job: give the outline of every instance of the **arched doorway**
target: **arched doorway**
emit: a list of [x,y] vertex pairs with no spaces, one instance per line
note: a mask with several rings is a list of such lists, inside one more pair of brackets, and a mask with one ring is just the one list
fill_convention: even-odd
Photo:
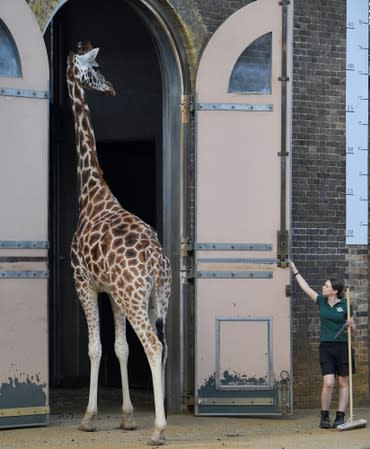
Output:
[[[130,1],[114,2],[114,7],[104,4],[104,15],[99,0],[63,2],[48,25],[45,35],[52,70],[51,129],[51,212],[51,384],[56,385],[82,385],[86,383],[89,373],[86,324],[75,293],[70,270],[69,249],[77,218],[77,189],[73,123],[65,83],[65,62],[68,51],[75,48],[78,41],[89,40],[101,49],[98,60],[106,77],[112,82],[118,93],[117,97],[109,99],[92,93],[88,99],[92,112],[100,161],[106,178],[113,192],[127,209],[135,213],[156,228],[171,259],[174,271],[173,295],[167,331],[175,349],[169,356],[168,371],[181,372],[177,367],[182,364],[182,343],[179,323],[182,319],[182,297],[177,254],[184,221],[181,192],[183,179],[181,158],[182,150],[180,110],[180,100],[184,90],[183,75],[170,38],[156,19],[154,12],[143,4],[132,6]],[[101,311],[103,354],[100,381],[106,385],[119,385],[118,369],[113,350],[113,323],[108,301],[101,297]],[[130,349],[129,374],[133,385],[139,388],[151,388],[151,376],[141,347],[132,331],[129,337]],[[169,407],[175,410],[180,408],[182,386],[181,375],[168,376],[167,391],[170,398]]]

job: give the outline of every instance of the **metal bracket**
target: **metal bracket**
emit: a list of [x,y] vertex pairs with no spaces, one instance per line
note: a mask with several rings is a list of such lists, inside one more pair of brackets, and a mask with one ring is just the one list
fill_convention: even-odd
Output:
[[195,107],[196,111],[240,111],[259,112],[266,111],[270,112],[273,111],[273,104],[247,104],[241,103],[243,104],[237,103],[197,103]]
[[50,273],[46,270],[0,270],[0,279],[43,279],[48,278],[49,274]]
[[203,279],[207,278],[208,279],[214,278],[223,279],[270,279],[273,277],[273,273],[270,271],[195,271],[193,278]]
[[49,99],[49,92],[47,91],[41,91],[30,89],[9,88],[5,87],[0,87],[0,96],[22,97],[28,98],[41,99]]
[[273,405],[273,398],[269,397],[242,398],[235,397],[197,397],[197,405],[218,406],[264,406]]
[[[227,269],[217,269],[216,265],[244,264],[251,263],[270,264],[277,263],[278,259],[256,259],[246,259],[221,257],[211,258],[197,258],[190,264],[185,264],[182,273],[184,278],[188,281],[196,279],[272,279],[273,275],[273,271],[259,270],[247,270],[231,268]],[[184,239],[181,246],[181,255],[185,257],[190,255],[194,257],[194,253],[199,252],[206,252],[213,251],[225,252],[233,251],[242,252],[246,251],[259,252],[264,251],[269,252],[273,250],[273,245],[269,243],[196,243]],[[198,269],[200,264],[212,264],[216,269],[209,268],[205,269]]]
[[48,249],[49,247],[49,242],[47,241],[40,241],[18,240],[2,240],[4,241],[0,241],[0,249]]
[[195,243],[191,246],[193,251],[272,251],[273,245],[269,243],[268,244],[264,243]]
[[12,408],[6,408],[0,409],[0,418],[5,417],[29,416],[36,415],[40,415],[49,414],[50,410],[49,406],[41,406],[39,407],[34,407]]

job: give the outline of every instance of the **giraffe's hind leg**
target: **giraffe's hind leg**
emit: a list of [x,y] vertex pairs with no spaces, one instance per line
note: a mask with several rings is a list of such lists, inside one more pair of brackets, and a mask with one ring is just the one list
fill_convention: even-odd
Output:
[[[167,359],[167,355],[168,351],[166,337],[166,331],[165,327],[166,323],[166,313],[167,309],[162,307],[156,296],[153,296],[150,301],[149,310],[149,318],[152,328],[154,329],[159,340],[162,345],[162,355],[161,359],[162,367],[162,387],[163,393],[165,396],[165,368]],[[165,400],[165,397],[162,399]]]
[[133,408],[130,397],[128,379],[127,364],[129,352],[129,349],[126,336],[126,317],[124,313],[116,303],[112,297],[110,298],[113,312],[115,325],[115,352],[119,362],[120,366],[122,389],[123,402],[122,405],[122,421],[120,427],[125,430],[133,430],[137,428],[137,425],[133,415]]
[[[136,333],[143,346],[145,352],[151,369],[153,385],[153,389],[155,408],[155,414],[154,431],[149,442],[152,445],[160,445],[164,444],[165,438],[164,433],[167,426],[164,407],[163,376],[163,368],[162,361],[163,347],[158,337],[155,328],[151,325],[146,309],[145,311],[141,310],[140,314],[130,313],[126,313],[132,327]],[[144,302],[149,301],[144,299]]]
[[78,289],[80,301],[84,311],[88,327],[88,350],[90,361],[90,385],[88,405],[84,416],[78,428],[82,431],[91,432],[96,430],[96,426],[95,422],[97,414],[97,400],[98,378],[99,369],[102,352],[100,333],[99,312],[97,300],[97,294],[95,291]]

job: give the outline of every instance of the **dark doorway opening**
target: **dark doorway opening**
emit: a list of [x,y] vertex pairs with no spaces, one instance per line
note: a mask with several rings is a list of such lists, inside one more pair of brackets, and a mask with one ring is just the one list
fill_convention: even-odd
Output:
[[[129,210],[157,229],[161,237],[162,208],[162,81],[157,52],[151,34],[142,18],[124,1],[107,0],[104,4],[104,15],[100,0],[75,0],[66,2],[55,15],[45,34],[45,39],[51,67],[51,82],[52,98],[51,102],[50,171],[50,234],[51,239],[50,262],[50,386],[72,387],[87,385],[89,377],[89,365],[86,322],[75,292],[70,265],[69,248],[78,218],[78,198],[76,172],[76,155],[72,114],[65,81],[65,64],[68,52],[76,49],[76,44],[81,40],[91,40],[92,44],[100,49],[97,59],[103,73],[116,89],[118,96],[109,98],[95,93],[87,93],[97,144],[98,156],[106,179],[114,195],[118,198],[125,209]],[[100,302],[103,354],[100,372],[100,383],[109,386],[118,386],[120,382],[119,370],[114,351],[114,332],[113,319],[108,299],[102,295]],[[151,374],[141,345],[132,330],[128,328],[128,339],[130,348],[129,375],[133,387],[151,389]]]

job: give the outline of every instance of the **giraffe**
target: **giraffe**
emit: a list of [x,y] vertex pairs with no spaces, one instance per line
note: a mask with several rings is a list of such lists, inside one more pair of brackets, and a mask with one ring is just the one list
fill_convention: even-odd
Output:
[[77,173],[80,186],[79,203],[79,219],[71,246],[71,261],[76,290],[87,321],[88,331],[88,350],[90,361],[90,385],[88,405],[79,427],[83,431],[96,431],[98,375],[102,352],[98,304],[98,292],[106,292],[109,296],[114,316],[115,334],[114,349],[120,365],[123,398],[121,428],[127,430],[136,428],[128,386],[127,361],[129,352],[125,329],[127,317],[142,344],[150,366],[152,375],[155,412],[154,430],[149,443],[160,446],[165,440],[166,419],[164,407],[164,370],[167,357],[167,345],[165,335],[166,316],[171,288],[171,270],[170,263],[159,242],[156,232],[139,218],[123,208],[111,192],[105,180],[97,159],[95,137],[84,89],[92,89],[108,95],[115,95],[115,90],[99,71],[96,59],[99,50],[87,42],[78,44],[77,52],[70,52],[67,59],[66,79],[73,113],[77,154]]

